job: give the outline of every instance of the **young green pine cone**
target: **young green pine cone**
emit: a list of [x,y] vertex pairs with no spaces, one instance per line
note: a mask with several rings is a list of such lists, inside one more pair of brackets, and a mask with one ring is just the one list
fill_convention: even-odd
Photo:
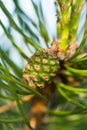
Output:
[[53,52],[51,53],[50,49],[42,49],[40,50],[35,52],[35,54],[29,58],[28,64],[26,65],[23,71],[23,76],[24,80],[30,87],[37,88],[37,87],[42,88],[46,86],[44,85],[51,83],[57,72],[59,68],[59,62],[57,58]]

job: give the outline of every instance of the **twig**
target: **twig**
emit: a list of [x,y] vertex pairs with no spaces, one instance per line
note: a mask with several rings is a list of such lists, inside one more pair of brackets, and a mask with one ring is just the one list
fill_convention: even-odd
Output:
[[[17,105],[16,101],[13,101],[13,102],[7,105],[1,106],[0,109],[0,113],[3,113],[17,106]],[[21,98],[20,103],[21,104],[24,102],[31,100],[34,96],[35,95],[27,95],[29,96],[25,96]]]

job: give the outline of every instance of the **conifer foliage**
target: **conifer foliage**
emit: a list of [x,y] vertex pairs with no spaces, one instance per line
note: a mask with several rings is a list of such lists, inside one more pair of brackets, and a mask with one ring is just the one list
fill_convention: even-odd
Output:
[[[0,6],[1,10],[7,19],[8,21],[8,27],[6,27],[2,19],[0,21],[0,27],[3,31],[3,35],[0,38],[0,100],[0,130],[47,130],[58,130],[63,129],[78,130],[76,126],[80,126],[79,130],[81,130],[87,127],[87,118],[86,116],[87,110],[87,57],[87,1],[85,0],[54,0],[56,25],[55,24],[56,32],[56,39],[50,38],[49,29],[46,24],[46,18],[44,15],[45,13],[42,5],[42,1],[38,0],[38,2],[34,0],[30,0],[35,14],[38,22],[32,19],[22,8],[20,3],[23,1],[19,0],[12,0],[15,9],[14,10],[13,15],[8,9],[3,0],[0,0]],[[14,57],[11,57],[11,48],[18,53],[19,61],[20,65],[16,64]],[[19,45],[17,40],[13,32],[17,33],[22,39],[22,46]],[[84,25],[82,25],[81,19],[84,15]],[[82,37],[81,43],[79,43],[80,36]],[[83,31],[84,30],[83,35],[78,35]],[[8,46],[6,48],[2,45]],[[84,127],[82,124],[84,121]]]

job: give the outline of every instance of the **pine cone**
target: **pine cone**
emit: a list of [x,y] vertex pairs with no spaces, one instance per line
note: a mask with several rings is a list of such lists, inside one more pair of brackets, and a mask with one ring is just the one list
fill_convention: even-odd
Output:
[[59,62],[56,56],[53,55],[55,54],[51,53],[50,49],[42,49],[40,50],[35,52],[35,54],[29,58],[28,64],[26,65],[23,71],[23,77],[25,82],[31,87],[35,88],[39,87],[40,88],[44,88],[46,84],[47,84],[51,83],[57,72],[59,68]]

